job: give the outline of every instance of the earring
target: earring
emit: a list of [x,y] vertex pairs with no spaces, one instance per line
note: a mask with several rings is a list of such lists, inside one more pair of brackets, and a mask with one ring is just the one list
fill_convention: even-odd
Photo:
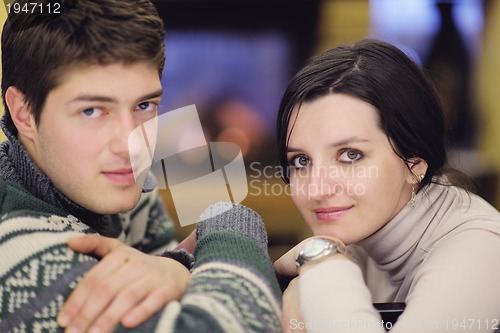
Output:
[[[415,188],[416,187],[412,186],[411,198],[410,199],[408,202],[412,207],[415,207],[416,201],[416,197]],[[422,174],[418,176],[418,180],[419,184],[425,177],[425,174]]]
[[413,207],[415,207],[416,199],[415,187],[413,185],[412,188],[411,196],[410,200],[407,202]]

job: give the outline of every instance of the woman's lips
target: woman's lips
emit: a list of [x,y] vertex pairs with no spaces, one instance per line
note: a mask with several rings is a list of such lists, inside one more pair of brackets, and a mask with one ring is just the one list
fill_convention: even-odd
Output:
[[345,206],[341,207],[334,207],[318,208],[314,210],[316,216],[319,221],[330,222],[335,220],[343,216],[348,213],[348,211],[354,206]]

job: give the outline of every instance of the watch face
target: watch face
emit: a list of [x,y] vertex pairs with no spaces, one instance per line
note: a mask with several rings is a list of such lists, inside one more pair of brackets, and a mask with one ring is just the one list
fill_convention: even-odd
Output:
[[330,246],[330,243],[320,238],[316,238],[309,242],[304,245],[303,252],[307,257],[314,257],[319,255],[324,251]]
[[302,249],[297,256],[295,262],[298,269],[304,264],[311,261],[319,260],[324,257],[338,253],[341,253],[348,256],[348,252],[343,244],[331,239],[319,237],[308,240],[304,245]]

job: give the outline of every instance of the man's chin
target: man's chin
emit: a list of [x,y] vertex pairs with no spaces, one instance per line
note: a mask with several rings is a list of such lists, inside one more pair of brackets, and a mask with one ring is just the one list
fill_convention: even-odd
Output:
[[90,210],[97,214],[106,215],[110,215],[127,212],[135,208],[140,198],[141,191],[137,195],[131,196],[117,196],[108,200],[103,200],[100,202],[95,204]]

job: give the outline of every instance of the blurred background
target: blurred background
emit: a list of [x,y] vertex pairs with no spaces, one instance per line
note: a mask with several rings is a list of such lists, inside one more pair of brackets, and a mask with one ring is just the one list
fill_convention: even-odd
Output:
[[[499,175],[500,171],[500,27],[500,1],[494,0],[219,0],[155,0],[155,4],[166,25],[166,65],[163,76],[164,95],[161,113],[195,103],[199,112],[207,141],[225,141],[237,143],[241,148],[247,171],[249,193],[243,203],[261,214],[268,227],[271,257],[276,258],[310,233],[291,201],[276,164],[275,119],[280,99],[288,81],[309,57],[341,44],[352,43],[363,37],[374,37],[397,45],[426,70],[438,89],[450,130],[450,163],[471,175],[476,183],[477,192],[493,205],[500,209]],[[171,215],[176,220],[176,214],[169,191],[165,189],[162,194]],[[180,239],[193,230],[193,226],[179,228]],[[2,6],[0,16],[3,23],[6,13]]]

